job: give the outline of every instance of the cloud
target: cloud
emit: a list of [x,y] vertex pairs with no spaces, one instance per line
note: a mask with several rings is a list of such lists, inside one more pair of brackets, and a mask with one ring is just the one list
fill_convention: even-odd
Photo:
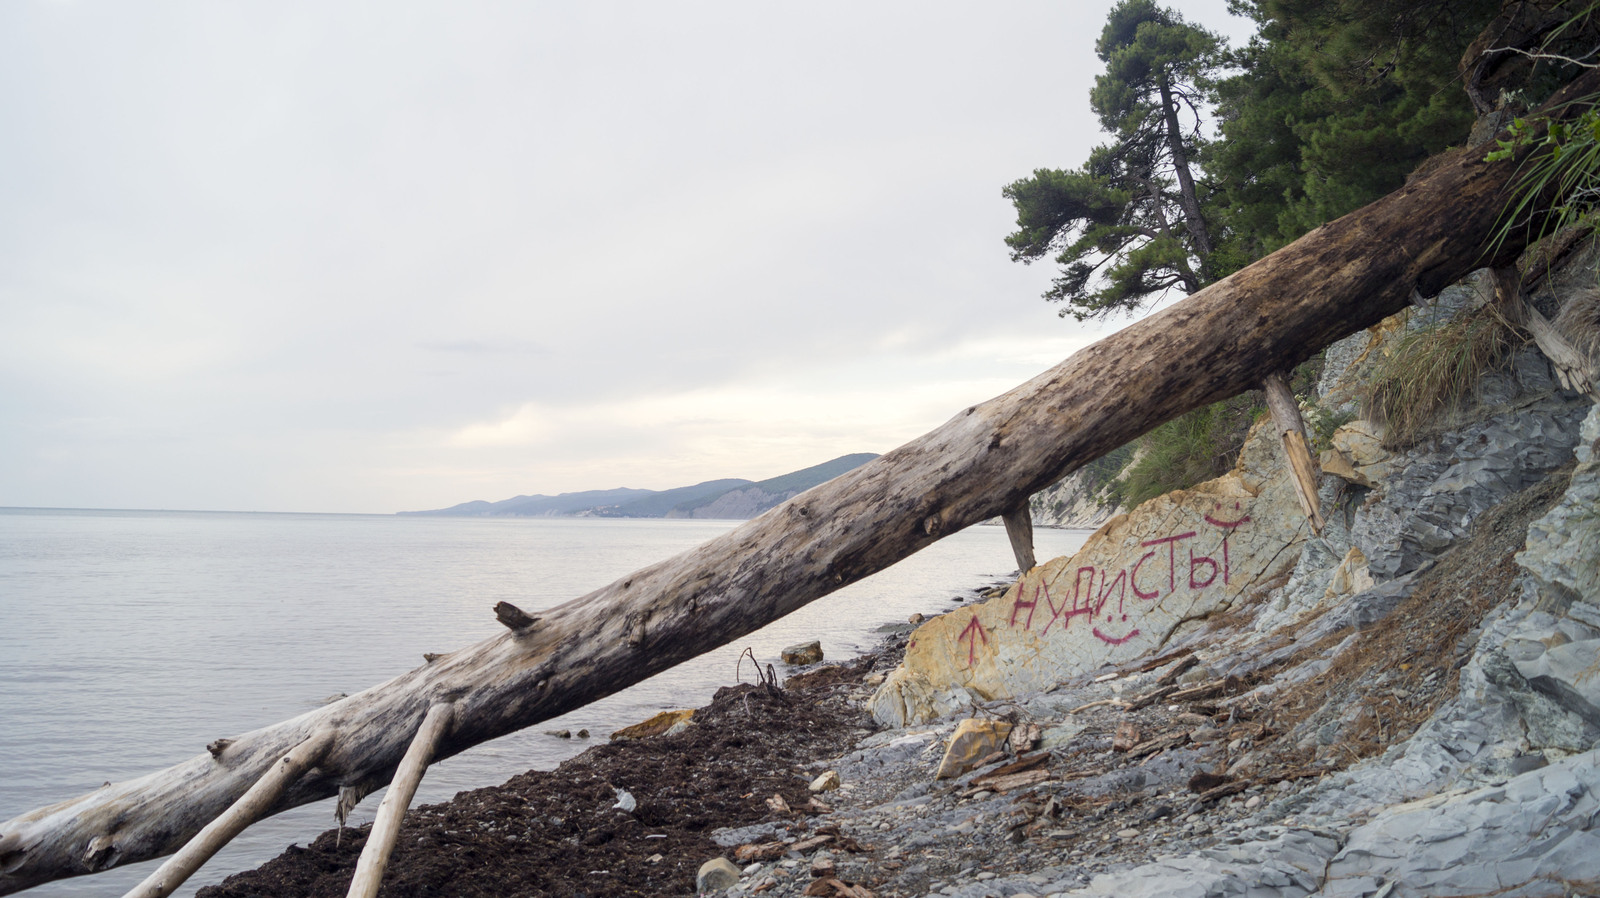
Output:
[[[849,451],[883,451],[1032,376],[1103,331],[1063,321],[1039,298],[1053,272],[1010,262],[1001,238],[1015,225],[1000,187],[1037,167],[1078,165],[1101,137],[1085,100],[1098,64],[1091,47],[1111,0],[1091,4],[817,3],[796,7],[726,3],[493,4],[454,9],[411,3],[62,4],[23,0],[0,5],[0,194],[0,504],[381,511],[620,483],[661,488],[718,476],[769,476]],[[1212,26],[1226,20],[1223,0],[1177,3]]]

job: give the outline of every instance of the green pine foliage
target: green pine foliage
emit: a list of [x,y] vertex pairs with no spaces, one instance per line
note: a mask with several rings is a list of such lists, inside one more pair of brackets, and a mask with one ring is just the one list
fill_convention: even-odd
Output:
[[[1233,468],[1252,428],[1267,412],[1262,394],[1252,391],[1193,410],[1160,426],[1115,452],[1120,479],[1100,474],[1096,478],[1107,484],[1100,493],[1101,502],[1130,509],[1149,499],[1226,474]],[[1314,450],[1326,449],[1332,430],[1353,416],[1332,414],[1313,405],[1306,419]],[[1297,367],[1288,379],[1291,390],[1298,396],[1312,396],[1322,370],[1321,355]]]
[[1252,17],[1260,28],[1254,41],[1229,55],[1236,73],[1212,83],[1218,136],[1201,161],[1214,186],[1215,217],[1224,228],[1218,271],[1232,271],[1313,229],[1401,187],[1409,173],[1433,153],[1464,141],[1475,115],[1470,101],[1460,86],[1457,66],[1463,52],[1500,9],[1500,0],[1233,0],[1233,11]]
[[1135,442],[1136,457],[1123,478],[1110,486],[1105,493],[1106,501],[1128,508],[1177,489],[1184,489],[1226,473],[1232,468],[1251,426],[1266,410],[1259,393],[1251,392],[1189,412],[1156,428]]
[[1231,9],[1256,21],[1259,32],[1246,46],[1228,51],[1218,37],[1151,0],[1122,0],[1111,10],[1096,49],[1105,67],[1090,93],[1090,104],[1110,139],[1076,169],[1040,168],[1002,190],[1017,210],[1017,230],[1005,238],[1014,260],[1029,262],[1051,257],[1062,269],[1045,298],[1064,304],[1062,314],[1084,319],[1135,310],[1174,289],[1187,294],[1271,252],[1311,229],[1396,190],[1425,158],[1465,139],[1475,114],[1456,71],[1463,52],[1501,8],[1500,0],[1231,0]]

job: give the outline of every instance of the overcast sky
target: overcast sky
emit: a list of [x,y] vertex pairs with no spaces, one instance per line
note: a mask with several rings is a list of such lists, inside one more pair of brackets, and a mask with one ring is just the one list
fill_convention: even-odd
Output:
[[[0,506],[383,512],[617,486],[663,489],[718,477],[766,478],[854,451],[884,452],[1038,373],[1106,332],[1060,319],[1042,298],[1054,266],[1011,263],[1002,240],[1015,223],[1001,187],[1039,167],[1076,167],[1103,137],[1086,102],[1108,2],[491,3],[7,0],[0,20]],[[1188,19],[1240,39],[1251,30],[1219,0],[1177,0]]]

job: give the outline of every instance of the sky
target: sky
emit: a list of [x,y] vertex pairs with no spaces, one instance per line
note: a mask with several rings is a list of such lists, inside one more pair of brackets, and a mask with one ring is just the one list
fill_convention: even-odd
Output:
[[[1003,393],[1125,323],[1079,325],[1042,299],[1055,266],[1011,262],[1003,241],[1016,217],[1001,188],[1039,168],[1077,167],[1104,140],[1086,97],[1101,64],[1092,51],[1111,1],[1055,2],[376,2],[7,0],[0,20],[0,506],[390,513],[527,494],[624,487],[665,489],[721,477],[764,479],[852,452],[885,452],[934,428],[966,406]],[[1220,0],[1176,0],[1186,19],[1242,41],[1252,29]]]

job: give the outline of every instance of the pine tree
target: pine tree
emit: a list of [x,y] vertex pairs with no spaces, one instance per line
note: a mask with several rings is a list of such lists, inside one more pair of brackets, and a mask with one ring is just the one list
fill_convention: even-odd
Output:
[[1149,0],[1122,0],[1111,12],[1095,49],[1106,67],[1090,94],[1091,106],[1115,141],[1095,149],[1082,169],[1040,169],[1002,190],[1017,210],[1017,231],[1005,238],[1015,261],[1031,262],[1052,254],[1063,270],[1045,297],[1068,304],[1062,313],[1082,319],[1135,309],[1152,297],[1174,288],[1190,294],[1209,282],[1214,239],[1205,215],[1205,188],[1193,162],[1202,148],[1203,81],[1219,64],[1220,39]]

